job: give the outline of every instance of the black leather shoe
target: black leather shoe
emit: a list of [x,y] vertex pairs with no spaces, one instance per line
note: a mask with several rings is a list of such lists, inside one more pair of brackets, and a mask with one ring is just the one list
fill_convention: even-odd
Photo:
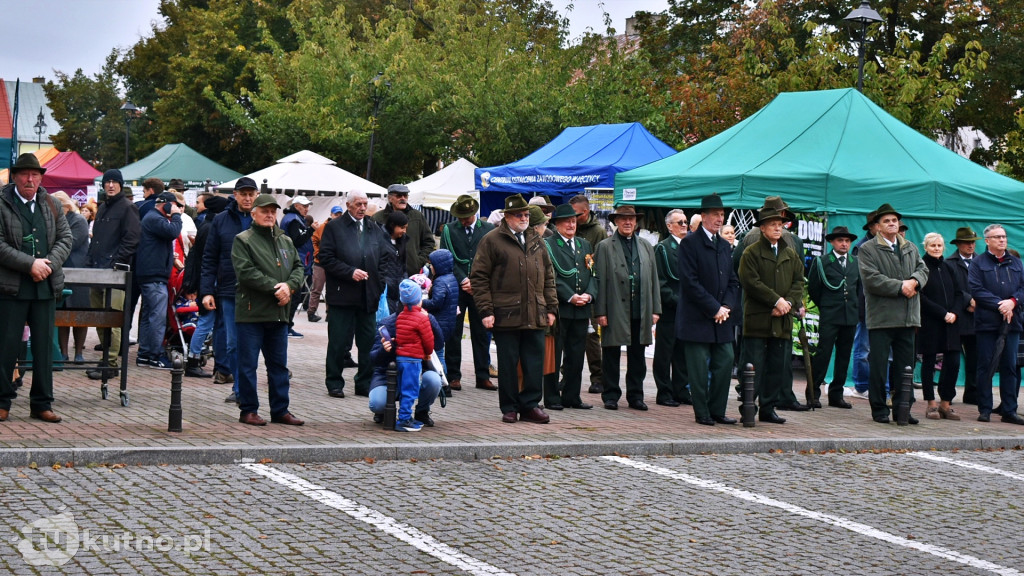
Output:
[[912,425],[916,425],[919,424],[919,420],[911,415],[908,415],[908,424]]
[[676,400],[682,405],[687,405],[692,406],[693,404],[692,399],[688,398],[683,398],[685,399]]
[[828,406],[831,407],[846,409],[852,409],[852,405],[844,400],[840,399],[835,401],[829,401]]
[[672,407],[677,407],[681,404],[674,400],[670,399],[668,400],[657,400],[656,403],[658,405]]
[[647,411],[648,407],[645,402],[641,401],[633,402],[628,403],[629,408],[640,411]]
[[809,404],[810,407],[816,409],[820,409],[822,408],[822,404],[819,400],[815,400]]
[[330,390],[328,393],[329,396],[335,398],[344,398],[345,396],[343,390],[338,389],[340,390]]
[[595,394],[599,394],[603,392],[603,385],[599,383],[593,383],[589,386],[588,393]]
[[550,404],[546,403],[545,404],[544,406],[546,410],[553,410],[560,411],[564,409],[563,405],[559,403],[554,403]]
[[885,424],[889,424],[891,421],[889,417],[887,416],[874,416],[873,418],[874,422]]
[[779,424],[783,424],[787,421],[785,419],[777,415],[774,409],[765,413],[763,411],[759,416],[759,421],[764,422]]
[[565,405],[566,408],[575,409],[585,410],[589,410],[593,408],[592,405],[585,403],[581,402],[576,404],[569,404]]
[[988,414],[980,414],[977,419],[977,421],[982,422],[990,422],[990,415]]
[[604,404],[604,408],[610,410],[617,410],[618,407],[617,402],[611,401],[605,401]]
[[785,411],[807,411],[811,408],[807,405],[798,402],[788,405],[776,405],[774,410]]
[[1001,421],[1007,423],[1017,424],[1020,425],[1024,425],[1024,418],[1017,414],[1006,415],[1002,416]]
[[715,426],[715,420],[711,418],[696,417],[696,422],[699,424],[709,426]]
[[725,416],[712,416],[712,419],[716,422],[720,424],[725,424],[729,425],[736,424],[738,420]]
[[358,363],[350,356],[343,360],[342,364],[343,368],[358,368]]

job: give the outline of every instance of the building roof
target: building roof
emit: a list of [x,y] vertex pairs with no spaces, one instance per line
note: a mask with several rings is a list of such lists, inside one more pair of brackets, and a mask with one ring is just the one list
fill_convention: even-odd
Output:
[[[38,120],[38,116],[41,110],[46,126],[45,132],[41,136],[42,144],[51,144],[50,136],[60,131],[60,126],[53,117],[48,105],[48,101],[43,90],[43,84],[29,81],[21,81],[19,86],[18,133],[18,142],[37,142],[41,138],[35,131],[34,127]],[[6,89],[6,96],[3,100],[2,106],[6,107],[3,119],[0,119],[0,131],[5,120],[9,125],[13,125],[13,115],[16,80],[4,80],[2,83]],[[13,126],[7,126],[9,135]],[[0,137],[4,137],[1,132]]]

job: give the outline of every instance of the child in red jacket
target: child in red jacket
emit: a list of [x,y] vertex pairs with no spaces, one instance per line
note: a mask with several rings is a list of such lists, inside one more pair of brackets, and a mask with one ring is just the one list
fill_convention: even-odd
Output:
[[407,279],[402,281],[399,286],[399,292],[402,308],[396,320],[395,337],[399,400],[399,406],[395,430],[410,432],[422,429],[422,424],[413,419],[413,407],[419,395],[422,364],[425,359],[429,358],[434,348],[433,332],[427,314],[421,310],[422,292],[418,284]]

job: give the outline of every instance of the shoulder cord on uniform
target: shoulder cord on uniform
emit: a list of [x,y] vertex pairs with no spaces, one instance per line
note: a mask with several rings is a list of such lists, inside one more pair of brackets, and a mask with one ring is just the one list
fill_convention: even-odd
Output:
[[846,282],[845,273],[841,282],[837,285],[833,286],[828,280],[823,268],[822,259],[827,255],[823,255],[816,258],[817,265],[816,267],[825,286],[832,291],[837,291],[844,286]]
[[548,253],[554,269],[561,276],[565,278],[571,278],[579,275],[578,267],[573,267],[571,271],[567,271],[560,266],[557,260],[554,256],[549,243],[542,241]]
[[449,226],[445,225],[442,229],[442,242],[446,245],[454,260],[461,265],[467,266],[471,264],[471,260],[458,257],[455,251],[450,237]]
[[[665,267],[666,273],[670,280],[674,281],[678,281],[679,279],[672,271],[668,257],[666,248],[662,244],[658,244],[655,248],[655,251],[662,255],[665,263]],[[658,249],[662,249],[659,251]]]

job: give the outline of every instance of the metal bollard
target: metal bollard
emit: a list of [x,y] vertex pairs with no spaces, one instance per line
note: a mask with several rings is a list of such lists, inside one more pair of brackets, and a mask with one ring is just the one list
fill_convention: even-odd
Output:
[[396,422],[397,410],[395,405],[397,398],[397,370],[395,361],[388,364],[386,372],[386,403],[384,408],[383,425],[387,430],[394,430]]
[[749,363],[744,366],[741,377],[741,388],[742,403],[740,409],[741,417],[741,421],[744,427],[755,427],[757,408],[754,402],[754,383],[755,377],[754,366]]
[[182,385],[182,381],[184,370],[184,363],[181,354],[173,353],[172,358],[171,381],[171,400],[168,417],[168,432],[182,432],[182,418],[183,418],[181,401]]
[[908,426],[910,414],[910,402],[913,392],[913,366],[906,366],[901,380],[899,386],[897,400],[895,407],[895,418],[898,426]]

